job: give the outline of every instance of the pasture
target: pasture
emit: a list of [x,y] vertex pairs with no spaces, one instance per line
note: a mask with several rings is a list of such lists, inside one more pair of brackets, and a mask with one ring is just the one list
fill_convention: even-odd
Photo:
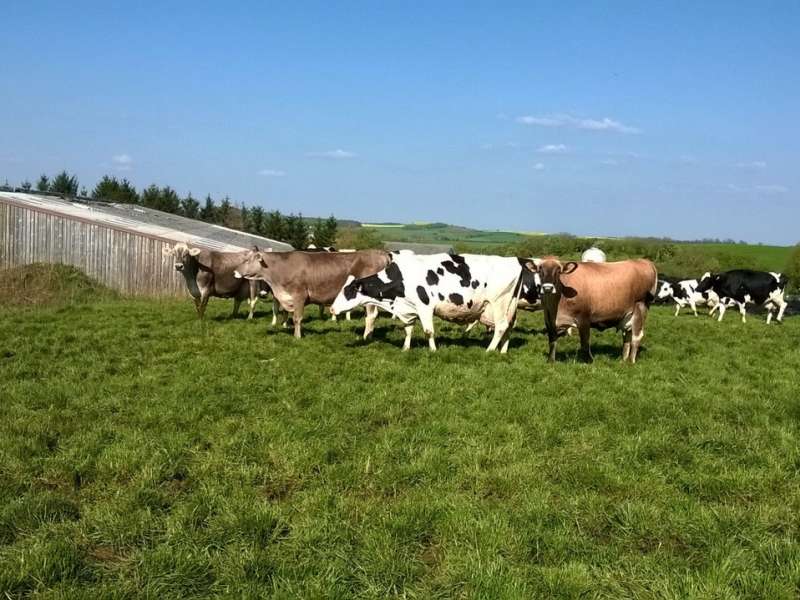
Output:
[[594,365],[576,363],[577,340],[561,341],[558,364],[547,365],[541,315],[523,315],[507,356],[484,354],[488,337],[437,321],[439,352],[430,354],[418,329],[411,352],[401,355],[402,328],[381,317],[374,342],[363,344],[357,336],[363,322],[320,322],[315,307],[308,309],[304,339],[297,341],[286,331],[266,333],[268,304],[260,303],[258,320],[228,319],[231,302],[212,300],[205,324],[197,321],[190,301],[103,300],[45,307],[0,308],[0,589],[6,596],[148,598],[224,596],[471,598],[795,598],[800,592],[800,350],[800,317],[767,328],[759,315],[742,324],[734,313],[721,324],[705,317],[673,316],[671,306],[651,309],[641,360],[633,367],[619,363],[620,339],[614,332],[593,333]]

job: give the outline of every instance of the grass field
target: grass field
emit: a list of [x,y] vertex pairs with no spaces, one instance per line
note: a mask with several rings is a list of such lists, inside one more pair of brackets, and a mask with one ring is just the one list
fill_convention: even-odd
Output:
[[732,314],[721,325],[707,318],[672,317],[669,307],[651,310],[643,352],[636,367],[619,364],[619,337],[611,332],[593,335],[595,364],[576,364],[576,339],[562,341],[558,364],[546,365],[541,315],[524,315],[507,356],[484,354],[482,334],[443,324],[437,354],[429,354],[420,334],[411,353],[400,354],[402,331],[390,319],[379,320],[376,341],[364,345],[357,336],[362,321],[336,324],[317,320],[310,309],[304,339],[297,342],[286,332],[265,333],[266,321],[228,320],[229,302],[212,301],[206,323],[197,322],[190,301],[107,300],[47,308],[0,308],[0,596],[56,598],[288,597],[529,598],[796,598],[800,592],[800,350],[800,317],[768,327],[755,315],[744,325]]

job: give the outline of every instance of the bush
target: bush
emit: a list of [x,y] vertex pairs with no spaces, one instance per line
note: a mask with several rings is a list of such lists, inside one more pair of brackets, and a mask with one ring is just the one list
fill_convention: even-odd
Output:
[[0,289],[0,306],[15,306],[80,303],[117,297],[115,292],[97,282],[78,269],[70,265],[34,263],[34,264],[2,270],[0,274],[4,285]]
[[800,244],[795,246],[790,255],[783,273],[788,277],[789,281],[788,289],[794,293],[800,292]]

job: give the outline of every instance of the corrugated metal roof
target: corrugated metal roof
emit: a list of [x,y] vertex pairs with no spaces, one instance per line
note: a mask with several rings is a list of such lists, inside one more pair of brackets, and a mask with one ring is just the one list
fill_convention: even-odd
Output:
[[288,251],[293,249],[291,245],[267,238],[135,205],[93,201],[89,202],[73,201],[30,193],[12,192],[0,192],[0,200],[42,211],[77,219],[96,223],[145,235],[215,250],[231,252],[250,248],[253,244],[266,248],[271,248],[276,251]]

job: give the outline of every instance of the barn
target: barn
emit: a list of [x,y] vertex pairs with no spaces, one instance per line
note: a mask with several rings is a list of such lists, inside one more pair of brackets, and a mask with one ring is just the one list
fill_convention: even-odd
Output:
[[0,269],[35,263],[61,263],[75,266],[105,285],[126,295],[159,296],[186,295],[184,279],[174,271],[171,258],[163,256],[162,249],[177,242],[219,251],[241,251],[256,245],[276,251],[287,251],[293,248],[285,243],[219,226],[135,205],[95,201],[69,199],[33,193],[0,192]]

